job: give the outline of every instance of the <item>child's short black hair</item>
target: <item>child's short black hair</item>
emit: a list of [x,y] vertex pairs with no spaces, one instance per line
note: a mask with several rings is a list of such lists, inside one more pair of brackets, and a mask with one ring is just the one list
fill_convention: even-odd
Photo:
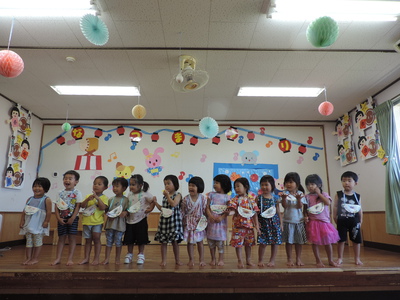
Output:
[[35,185],[38,185],[42,187],[46,194],[49,190],[51,185],[50,180],[44,177],[39,177],[35,179],[32,185],[32,189]]
[[80,177],[80,174],[74,170],[68,170],[70,171],[66,171],[63,175],[64,178],[66,174],[67,175],[71,175],[75,176],[75,180],[78,181],[79,181]]
[[106,178],[108,177],[102,176],[97,176],[94,181],[97,179],[98,179],[102,180],[103,184],[107,187],[108,187],[109,183],[108,179]]
[[246,193],[248,193],[250,189],[250,184],[247,178],[243,177],[241,177],[237,179],[234,182],[234,184],[239,183],[241,183],[244,187],[246,191]]
[[320,175],[315,174],[311,174],[306,177],[305,182],[306,185],[311,184],[316,184],[322,193],[322,179],[318,176]]
[[275,183],[275,179],[270,175],[264,175],[260,180],[260,185],[261,187],[261,183],[265,182],[269,182],[270,184],[272,189],[271,190],[272,194],[275,191],[276,187]]
[[341,181],[344,178],[351,178],[356,182],[358,182],[358,175],[355,173],[351,171],[348,171],[344,172],[341,176]]
[[228,194],[232,189],[232,184],[230,179],[229,176],[228,176],[224,174],[218,174],[220,175],[216,175],[213,180],[220,183],[221,187],[225,194]]
[[176,192],[179,188],[179,182],[178,178],[174,175],[170,174],[170,175],[165,176],[164,181],[169,180],[173,183],[175,190]]
[[128,180],[122,177],[116,177],[112,182],[113,187],[115,185],[116,185],[120,184],[124,189],[125,191],[128,187]]
[[196,185],[198,194],[199,193],[203,193],[205,187],[204,182],[202,178],[197,176],[191,177],[188,183],[190,184],[191,183],[195,185]]
[[149,188],[149,184],[148,183],[144,181],[143,176],[139,174],[135,174],[133,175],[132,175],[130,179],[134,180],[139,186],[142,186],[143,191],[146,192],[147,192]]

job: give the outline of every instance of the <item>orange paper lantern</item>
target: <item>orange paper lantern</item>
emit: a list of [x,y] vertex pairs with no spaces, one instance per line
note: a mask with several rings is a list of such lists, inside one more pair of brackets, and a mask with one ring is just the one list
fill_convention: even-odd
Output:
[[334,108],[333,104],[328,101],[324,101],[319,105],[318,110],[321,115],[327,116],[333,113],[334,109]]
[[24,69],[24,63],[21,57],[16,53],[10,50],[4,50],[0,51],[0,73],[2,76],[11,78],[16,77],[20,75]]

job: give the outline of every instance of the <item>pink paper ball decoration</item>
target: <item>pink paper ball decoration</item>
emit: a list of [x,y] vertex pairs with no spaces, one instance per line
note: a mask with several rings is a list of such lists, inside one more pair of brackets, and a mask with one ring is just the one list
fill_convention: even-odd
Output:
[[324,101],[319,105],[318,110],[321,115],[327,116],[333,113],[334,109],[334,108],[333,104],[328,101]]
[[4,50],[0,51],[0,74],[5,77],[13,78],[18,76],[21,74],[24,69],[24,63],[21,57],[16,53],[10,50]]

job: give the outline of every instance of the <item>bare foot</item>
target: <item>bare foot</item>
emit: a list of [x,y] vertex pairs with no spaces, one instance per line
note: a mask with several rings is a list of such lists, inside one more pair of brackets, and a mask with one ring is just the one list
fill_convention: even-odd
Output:
[[88,264],[90,262],[86,259],[82,260],[79,264],[80,265]]
[[28,259],[22,263],[20,264],[24,265],[28,265],[28,264],[31,259],[30,258]]
[[68,262],[67,260],[66,266],[73,266],[74,264],[74,262],[69,260]]
[[330,266],[335,267],[339,267],[340,265],[333,261],[330,261],[329,264]]
[[103,261],[102,264],[105,265],[109,264],[109,260],[107,259]]
[[275,262],[271,261],[267,263],[267,267],[275,267]]
[[184,264],[179,260],[175,262],[176,265],[181,266]]
[[60,264],[60,260],[56,259],[51,265],[52,266],[54,266]]
[[246,265],[251,266],[255,266],[255,264],[251,261],[246,261]]
[[355,260],[355,264],[358,265],[363,265],[362,261],[360,259],[356,259],[358,260]]
[[212,266],[216,266],[216,262],[217,261],[213,260],[208,264]]
[[292,260],[287,260],[287,266],[290,266],[288,267],[293,266],[294,266],[294,264]]
[[161,267],[165,267],[166,266],[166,262],[164,261],[163,260],[160,264]]
[[224,266],[224,261],[219,261],[217,265],[220,266]]
[[261,261],[262,262],[258,262],[258,266],[261,267],[265,267],[265,264]]
[[326,266],[321,262],[317,262],[316,265],[318,268],[322,268]]
[[200,267],[205,267],[206,265],[207,264],[203,261],[200,261],[199,264]]
[[304,266],[304,264],[300,259],[296,261],[296,266]]
[[96,266],[94,265],[99,265],[99,261],[98,260],[94,260],[91,264],[91,265]]
[[32,259],[26,264],[29,265],[33,265],[38,263],[40,261],[36,259]]
[[336,260],[336,264],[341,265],[343,262],[341,258],[339,258]]
[[242,261],[240,260],[238,260],[238,265],[237,263],[238,268],[244,268],[244,265]]
[[189,261],[187,264],[187,266],[192,267],[194,266],[194,262],[193,261]]

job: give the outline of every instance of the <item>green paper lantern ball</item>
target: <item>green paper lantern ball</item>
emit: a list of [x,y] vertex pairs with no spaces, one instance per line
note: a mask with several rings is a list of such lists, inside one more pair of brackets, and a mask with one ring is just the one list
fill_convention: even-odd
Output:
[[66,122],[67,123],[63,123],[61,127],[63,131],[67,132],[68,131],[71,129],[71,125],[70,124]]
[[339,27],[336,21],[330,17],[326,16],[319,18],[315,20],[308,26],[306,34],[308,41],[315,47],[320,48],[327,47],[333,44],[337,40],[339,33]]

